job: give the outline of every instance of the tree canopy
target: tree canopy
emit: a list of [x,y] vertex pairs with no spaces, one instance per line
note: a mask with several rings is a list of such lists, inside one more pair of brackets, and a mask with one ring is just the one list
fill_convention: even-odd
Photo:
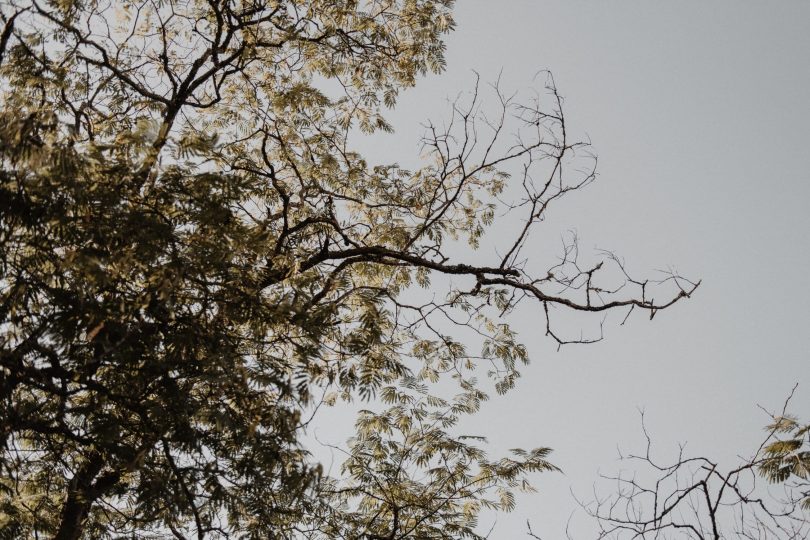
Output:
[[[578,312],[643,311],[651,316],[690,294],[698,285],[673,275],[657,282],[630,278],[619,258],[607,253],[595,266],[579,263],[575,244],[567,244],[557,264],[538,272],[529,239],[551,204],[596,179],[587,144],[570,140],[559,94],[551,79],[535,101],[517,102],[494,87],[495,114],[481,109],[478,87],[453,105],[447,124],[427,126],[419,169],[370,163],[349,144],[351,133],[391,130],[383,114],[419,76],[444,69],[443,35],[453,29],[452,0],[195,0],[184,1],[10,0],[0,5],[0,470],[0,533],[14,538],[473,538],[481,508],[511,509],[514,489],[529,489],[527,473],[552,469],[546,448],[516,450],[509,458],[489,459],[477,437],[457,435],[453,427],[462,415],[474,414],[487,394],[475,377],[484,366],[500,393],[510,389],[528,355],[504,319],[520,301],[532,301],[547,336],[561,345],[570,340],[551,323],[556,309]],[[330,478],[302,445],[302,435],[319,404],[365,398],[374,404],[360,414],[341,475]],[[497,253],[472,253],[504,211],[521,224],[499,237]],[[469,351],[454,329],[479,335],[481,351]],[[454,381],[455,396],[435,390],[439,380]],[[424,300],[418,289],[438,288]]]

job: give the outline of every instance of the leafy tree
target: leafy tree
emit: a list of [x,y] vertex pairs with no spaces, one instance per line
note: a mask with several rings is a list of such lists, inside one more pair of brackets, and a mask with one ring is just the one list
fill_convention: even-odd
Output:
[[[521,252],[551,203],[593,181],[595,172],[568,167],[587,155],[587,145],[568,140],[560,97],[550,79],[546,94],[525,105],[495,91],[498,113],[483,115],[477,91],[454,105],[448,129],[429,126],[424,142],[424,166],[412,172],[393,164],[372,166],[348,144],[352,131],[390,130],[382,114],[418,76],[444,68],[442,36],[453,28],[451,0],[194,0],[183,1],[11,0],[0,4],[0,244],[0,530],[9,537],[98,538],[405,538],[472,537],[481,507],[511,508],[514,488],[527,489],[526,473],[551,469],[545,447],[489,461],[478,440],[453,433],[460,415],[474,414],[486,394],[473,377],[479,365],[489,365],[499,393],[510,389],[527,354],[502,318],[524,298],[535,301],[549,336],[561,344],[568,341],[551,324],[556,309],[590,312],[637,309],[653,314],[690,294],[697,285],[673,275],[658,283],[632,280],[611,254],[591,267],[578,263],[576,245],[567,245],[559,264],[536,274]],[[327,478],[301,444],[301,436],[319,403],[374,397],[388,408],[361,413],[341,478]],[[476,249],[500,208],[520,217],[520,224],[487,264],[484,255],[456,263],[447,250],[460,239]],[[469,353],[451,331],[456,325],[481,337],[482,353]],[[441,397],[439,379],[455,380],[459,395]],[[424,302],[415,290],[432,286],[447,291]]]

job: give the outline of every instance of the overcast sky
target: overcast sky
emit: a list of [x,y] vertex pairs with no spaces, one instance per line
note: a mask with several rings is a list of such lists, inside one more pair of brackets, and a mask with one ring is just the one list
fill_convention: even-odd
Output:
[[641,437],[638,408],[645,408],[648,428],[661,449],[674,450],[678,442],[687,442],[687,450],[734,463],[734,456],[754,451],[768,419],[756,404],[777,409],[795,383],[800,385],[791,410],[810,420],[810,289],[807,276],[810,265],[810,150],[810,2],[675,1],[465,1],[456,6],[457,30],[448,38],[448,72],[425,80],[404,95],[390,117],[398,133],[363,142],[363,150],[382,161],[407,161],[404,151],[415,157],[421,120],[442,115],[448,97],[471,87],[473,68],[490,81],[502,70],[505,88],[525,88],[539,69],[550,69],[564,98],[570,129],[590,138],[599,157],[599,181],[557,207],[546,226],[552,236],[576,228],[583,248],[609,248],[624,256],[635,273],[653,276],[654,269],[671,267],[703,282],[694,298],[658,315],[652,322],[639,315],[621,328],[615,318],[606,323],[604,342],[557,351],[543,336],[541,315],[513,320],[534,360],[513,392],[491,399],[477,419],[481,433],[491,437],[493,450],[544,445],[554,447],[553,460],[566,474],[537,477],[540,494],[521,497],[517,510],[499,519],[491,538],[522,538],[527,517],[544,538],[560,538],[574,503],[568,489],[586,497],[599,472],[617,471],[617,449],[640,449]]

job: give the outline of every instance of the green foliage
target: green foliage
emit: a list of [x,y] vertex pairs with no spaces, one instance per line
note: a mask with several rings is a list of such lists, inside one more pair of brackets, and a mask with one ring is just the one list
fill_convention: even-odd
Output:
[[479,511],[483,508],[510,511],[514,506],[513,490],[531,491],[527,478],[528,473],[557,470],[546,459],[550,449],[540,448],[531,451],[513,450],[514,456],[490,462],[479,445],[486,441],[480,437],[451,435],[450,431],[462,415],[475,413],[486,396],[476,386],[474,381],[460,381],[465,392],[448,401],[429,395],[426,387],[414,379],[405,378],[401,387],[387,386],[381,390],[381,400],[392,405],[381,413],[362,410],[356,423],[356,436],[351,440],[343,471],[349,483],[324,485],[324,493],[333,494],[342,508],[355,510],[330,516],[320,527],[316,538],[484,538],[475,533]]
[[[58,538],[404,538],[472,538],[481,508],[512,509],[514,489],[528,489],[528,473],[553,470],[544,448],[489,461],[479,439],[456,434],[458,418],[475,413],[486,394],[469,374],[485,363],[499,393],[511,389],[528,354],[502,319],[523,298],[535,299],[549,335],[563,344],[549,323],[549,306],[590,312],[632,307],[654,313],[693,291],[680,285],[664,304],[653,304],[645,282],[632,280],[619,298],[596,284],[597,268],[581,270],[569,255],[542,279],[529,276],[519,253],[550,203],[593,180],[593,173],[569,181],[561,172],[582,144],[568,142],[557,90],[550,84],[551,111],[513,103],[497,91],[501,119],[480,115],[476,93],[467,105],[456,103],[448,132],[430,127],[424,143],[425,166],[411,172],[394,165],[370,166],[347,142],[352,130],[390,130],[381,112],[421,75],[444,68],[442,36],[453,28],[450,0],[335,0],[39,1],[14,0],[0,4],[0,466],[0,535]],[[300,442],[321,395],[326,403],[361,398],[388,408],[361,413],[340,478],[327,478]],[[513,210],[524,212],[525,221],[492,264],[451,263],[446,239],[465,239],[475,249],[492,223],[509,178],[508,162],[525,171]],[[479,337],[483,351],[477,357],[451,335],[455,328]],[[449,280],[446,292],[421,302],[417,289]],[[462,394],[452,400],[440,398],[441,380],[453,377]],[[506,118],[517,121],[517,139],[502,145]],[[529,171],[548,162],[551,176],[535,184]]]
[[783,415],[774,418],[774,422],[766,428],[777,438],[767,444],[764,449],[764,457],[759,465],[759,472],[773,483],[785,483],[794,480],[802,491],[801,506],[806,510],[810,510],[810,425],[802,425],[797,418],[787,415]]

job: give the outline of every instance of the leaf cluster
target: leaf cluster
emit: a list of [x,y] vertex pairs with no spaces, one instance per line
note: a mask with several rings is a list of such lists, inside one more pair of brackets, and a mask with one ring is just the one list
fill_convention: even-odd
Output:
[[774,422],[767,427],[768,431],[774,434],[777,439],[764,446],[764,458],[759,465],[759,472],[773,483],[785,483],[794,478],[804,489],[801,504],[804,509],[810,510],[810,425],[802,425],[797,418],[789,415],[782,415],[774,418]]

